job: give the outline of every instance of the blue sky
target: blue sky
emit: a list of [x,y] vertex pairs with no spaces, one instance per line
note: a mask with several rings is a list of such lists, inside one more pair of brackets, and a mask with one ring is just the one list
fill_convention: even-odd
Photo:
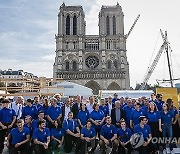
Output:
[[[4,70],[5,69],[11,68],[15,70],[20,69],[27,71],[39,76],[52,77],[52,71],[55,55],[55,41],[54,37],[57,32],[57,16],[59,8],[63,1],[61,0],[0,0],[0,53],[1,57],[0,64],[0,69]],[[173,2],[168,0],[150,0],[146,1],[142,0],[82,0],[63,0],[68,5],[82,5],[85,12],[85,19],[87,24],[86,28],[87,34],[98,34],[98,15],[101,5],[116,5],[117,1],[122,7],[125,17],[125,33],[127,33],[138,14],[142,14],[134,29],[127,40],[127,54],[130,67],[131,86],[134,87],[136,82],[141,82],[145,73],[154,50],[154,57],[162,44],[162,40],[159,34],[159,29],[167,30],[174,56],[172,56],[174,64],[173,66],[174,70],[174,77],[176,78],[180,77],[180,62],[178,61],[180,56],[180,42],[179,44],[180,36],[180,24],[179,20],[180,10],[179,8],[180,4],[179,0],[173,0]],[[150,83],[156,83],[156,79],[168,79],[168,75],[167,66],[164,54],[163,54],[150,80]],[[159,38],[157,42],[158,35]]]

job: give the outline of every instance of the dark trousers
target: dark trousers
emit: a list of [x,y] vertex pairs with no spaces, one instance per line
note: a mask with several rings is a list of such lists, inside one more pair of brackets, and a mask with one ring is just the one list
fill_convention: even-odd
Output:
[[125,154],[126,152],[125,148],[126,150],[127,148],[127,154],[131,154],[132,149],[133,151],[131,144],[129,143],[125,145],[125,147],[120,144],[119,143],[118,152],[120,154]]
[[49,153],[49,149],[45,149],[43,145],[35,144],[34,146],[34,150],[35,154],[48,154]]
[[[1,154],[4,148],[4,143],[5,137],[9,134],[10,130],[11,129],[2,129],[0,126],[0,152]],[[3,125],[8,127],[10,124],[11,123],[3,123]]]
[[95,140],[91,140],[90,142],[86,142],[85,140],[81,140],[81,154],[86,154],[87,153],[87,149],[88,147],[92,147],[92,148],[91,152],[94,152],[95,148]]
[[29,154],[30,152],[30,147],[28,143],[24,143],[26,144],[23,144],[16,148],[15,145],[11,145],[9,149],[9,154],[18,154],[19,151],[20,153],[21,154]]
[[150,154],[151,152],[155,152],[157,149],[157,145],[156,145],[151,142],[146,146],[143,146],[143,145],[136,149],[139,153],[140,154]]
[[64,149],[66,153],[70,153],[71,152],[73,147],[73,143],[77,144],[76,145],[75,153],[78,153],[80,150],[81,145],[81,141],[79,137],[75,137],[69,134],[66,134],[64,138]]

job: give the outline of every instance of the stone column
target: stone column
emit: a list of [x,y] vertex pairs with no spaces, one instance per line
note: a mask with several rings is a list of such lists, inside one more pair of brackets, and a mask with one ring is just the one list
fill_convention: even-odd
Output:
[[70,16],[70,35],[73,35],[73,18],[74,17]]
[[109,16],[110,28],[110,35],[114,34],[113,33],[113,17],[111,16]]

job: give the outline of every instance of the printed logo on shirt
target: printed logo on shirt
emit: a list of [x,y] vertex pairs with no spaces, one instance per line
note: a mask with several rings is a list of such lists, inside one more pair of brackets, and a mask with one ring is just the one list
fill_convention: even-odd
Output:
[[169,113],[168,116],[169,117],[171,117]]
[[12,114],[12,110],[8,113]]
[[25,133],[24,131],[22,135],[23,135],[24,137]]

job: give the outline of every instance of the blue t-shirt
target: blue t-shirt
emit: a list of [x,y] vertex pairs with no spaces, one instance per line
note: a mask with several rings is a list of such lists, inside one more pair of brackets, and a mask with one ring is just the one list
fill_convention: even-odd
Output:
[[112,101],[112,103],[116,104],[114,103],[119,100],[121,99],[117,98],[113,98]]
[[172,107],[174,108],[170,110],[172,112],[173,116],[174,119],[178,113],[177,108],[176,107]]
[[19,131],[17,127],[15,128],[13,128],[10,132],[11,138],[12,136],[11,144],[14,145],[23,141],[27,139],[26,136],[29,135],[30,135],[29,129],[25,127],[23,128],[21,132]]
[[85,138],[86,137],[92,138],[96,136],[96,132],[94,128],[92,127],[89,129],[86,128],[88,127],[83,127],[81,130],[81,134],[83,134]]
[[85,126],[87,121],[89,118],[89,111],[88,110],[82,111],[84,110],[80,110],[78,113],[77,118],[78,119],[80,120],[82,125]]
[[62,137],[63,137],[65,133],[64,134],[64,129],[62,128],[58,129],[56,128],[52,128],[51,131],[51,136],[53,136],[58,139],[62,139]]
[[126,120],[126,124],[129,125],[130,125],[130,120],[131,114],[134,109],[134,107],[132,105],[131,107],[127,105],[125,107],[124,105],[123,111],[124,109]]
[[13,120],[13,117],[17,115],[16,114],[14,110],[15,109],[5,108],[5,107],[1,109],[0,112],[0,122],[4,123],[9,122],[10,124]]
[[159,101],[155,100],[153,102],[155,103],[158,109],[158,111],[162,111],[162,107],[164,103],[164,101],[157,102]]
[[161,118],[161,122],[162,124],[166,124],[171,125],[172,123],[173,113],[170,111],[168,111],[165,115],[164,111],[162,111],[160,112]]
[[[98,111],[94,110],[91,112],[90,117],[92,119],[95,121],[101,122],[102,120],[105,116],[103,111],[99,109]],[[102,126],[97,126],[93,124],[93,127],[95,128],[99,128]]]
[[135,108],[131,113],[130,121],[131,119],[132,121],[134,125],[134,126],[140,123],[139,118],[141,116],[145,116],[145,114],[144,110],[140,109],[138,112]]
[[109,128],[106,123],[105,125],[103,125],[101,129],[100,134],[101,135],[108,140],[112,138],[116,133],[117,135],[117,131],[115,126],[111,124]]
[[47,106],[42,106],[42,112],[43,110],[45,117],[47,114],[47,112],[49,107]]
[[148,111],[148,107],[144,105],[142,107],[142,111],[143,109],[146,115]]
[[109,116],[109,110],[107,106],[106,105],[102,106],[100,104],[99,109],[102,110],[104,112],[105,118],[108,114]]
[[36,107],[34,106],[29,107],[31,106],[25,106],[24,108],[23,106],[22,113],[22,117],[24,118],[28,115],[29,115],[34,119],[36,119],[38,114],[38,111]]
[[147,112],[148,123],[149,122],[157,122],[161,119],[160,112],[159,111],[149,112],[151,111]]
[[124,130],[121,128],[120,127],[117,131],[118,138],[120,138],[121,142],[124,142],[125,143],[130,140],[130,139],[132,135],[132,131],[128,128],[127,128]]
[[56,120],[61,113],[62,115],[62,112],[61,107],[57,106],[56,107],[52,106],[51,105],[48,109],[47,114],[48,115],[50,116],[52,120]]
[[32,123],[29,127],[27,124],[24,124],[24,127],[28,128],[30,133],[30,135],[31,137],[33,132]]
[[49,128],[42,129],[44,130],[42,131],[41,132],[39,128],[36,128],[33,133],[33,139],[37,139],[39,141],[44,143],[47,142],[47,137],[50,137],[50,132]]
[[[35,130],[37,128],[39,128],[38,123],[39,119],[35,119],[37,120],[33,120],[32,125],[32,129]],[[47,120],[46,122],[46,127],[47,125]]]
[[145,124],[143,129],[142,127],[141,129],[140,124],[139,124],[135,126],[134,129],[134,133],[142,133],[145,140],[146,139],[150,136],[148,135],[151,134],[151,130],[149,125],[146,124],[146,126]]
[[36,105],[35,103],[34,105],[38,111],[39,113],[39,111],[43,111],[43,106],[40,104]]
[[78,125],[76,121],[77,120],[71,119],[73,120],[66,119],[68,120],[64,120],[63,123],[63,127],[66,132],[68,129],[72,132],[73,132],[77,129],[75,128],[78,127]]

